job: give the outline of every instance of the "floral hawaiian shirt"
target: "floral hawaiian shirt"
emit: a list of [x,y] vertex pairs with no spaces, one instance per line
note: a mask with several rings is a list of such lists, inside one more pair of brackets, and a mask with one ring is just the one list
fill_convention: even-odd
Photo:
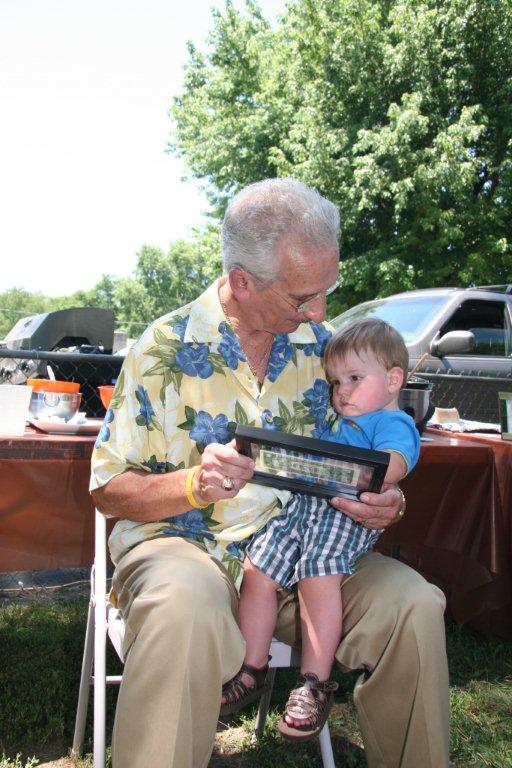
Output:
[[[278,334],[273,343],[266,378],[260,390],[247,362],[242,347],[222,311],[218,296],[218,280],[194,302],[159,319],[148,328],[128,353],[121,371],[111,404],[96,442],[92,460],[91,490],[102,486],[115,476],[131,468],[143,469],[149,473],[166,473],[198,464],[204,448],[211,442],[226,443],[231,440],[237,423],[319,437],[326,426],[329,406],[329,390],[320,359],[331,331],[324,324],[304,323],[292,334]],[[204,509],[195,509],[155,522],[117,521],[109,540],[112,559],[115,563],[131,548],[144,540],[167,536],[185,537],[203,546],[224,564],[234,581],[238,582],[241,574],[237,543],[255,533],[286,503],[290,492],[248,483],[235,498],[217,502]]]

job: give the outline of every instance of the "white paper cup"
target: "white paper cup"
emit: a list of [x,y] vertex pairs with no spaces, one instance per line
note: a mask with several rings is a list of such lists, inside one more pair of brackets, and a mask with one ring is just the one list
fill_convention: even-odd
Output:
[[0,435],[7,436],[19,436],[24,434],[25,428],[25,424],[29,414],[29,407],[32,390],[32,387],[25,385],[0,384]]

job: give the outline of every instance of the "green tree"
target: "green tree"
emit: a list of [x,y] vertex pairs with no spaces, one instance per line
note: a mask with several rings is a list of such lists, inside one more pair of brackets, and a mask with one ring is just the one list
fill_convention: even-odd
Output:
[[117,308],[116,317],[116,329],[126,331],[130,337],[137,338],[152,319],[150,306],[152,306],[151,299],[145,288],[140,282],[133,278],[127,278],[118,280],[115,290],[115,303]]
[[40,293],[32,294],[22,288],[14,287],[0,294],[0,339],[3,339],[8,332],[12,329],[17,322],[23,318],[39,314],[48,311],[49,300]]
[[218,226],[211,224],[203,229],[192,229],[190,240],[180,240],[172,242],[167,253],[156,247],[144,245],[137,255],[136,267],[132,277],[121,279],[105,274],[90,291],[80,290],[68,296],[46,297],[41,294],[31,294],[21,288],[13,288],[0,295],[0,339],[23,317],[74,307],[102,307],[114,310],[116,319],[116,329],[128,332],[130,336],[137,337],[152,320],[193,300],[217,277],[222,273],[220,250],[220,232]]
[[212,182],[206,189],[215,214],[221,215],[233,191],[256,179],[275,175],[277,168],[269,152],[276,142],[274,127],[270,124],[267,104],[262,91],[271,61],[272,32],[255,2],[247,2],[248,14],[240,14],[229,0],[224,13],[212,8],[214,23],[208,41],[211,53],[205,55],[192,43],[188,43],[189,61],[185,73],[185,85],[183,93],[175,99],[171,113],[175,120],[175,134],[174,149],[182,154],[186,165],[193,175],[205,178]]
[[174,127],[171,148],[185,158],[190,174],[205,180],[216,215],[220,215],[230,195],[247,183],[266,176],[291,175],[313,185],[339,205],[342,216],[343,287],[331,301],[332,313],[366,298],[411,288],[436,285],[509,282],[512,275],[512,0],[401,0],[296,0],[290,3],[277,28],[272,30],[252,1],[240,12],[228,1],[223,12],[215,11],[205,53],[190,45],[183,92],[171,105]]
[[114,303],[116,308],[117,326],[133,336],[139,336],[147,324],[156,318],[188,303],[198,296],[222,270],[220,257],[219,234],[218,228],[212,226],[204,231],[194,230],[190,241],[179,240],[172,243],[167,253],[156,247],[144,245],[138,253],[134,277],[118,281],[113,292]]
[[93,288],[87,295],[91,306],[100,307],[108,309],[115,309],[115,294],[117,279],[112,275],[108,274],[104,274]]

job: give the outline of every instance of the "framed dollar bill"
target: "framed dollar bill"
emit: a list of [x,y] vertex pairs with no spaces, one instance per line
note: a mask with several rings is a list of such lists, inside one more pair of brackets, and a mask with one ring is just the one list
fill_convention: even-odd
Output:
[[340,496],[355,499],[364,491],[380,492],[389,462],[389,453],[343,445],[313,438],[304,437],[282,432],[237,424],[235,435],[237,450],[256,461],[253,482],[278,488],[330,498]]

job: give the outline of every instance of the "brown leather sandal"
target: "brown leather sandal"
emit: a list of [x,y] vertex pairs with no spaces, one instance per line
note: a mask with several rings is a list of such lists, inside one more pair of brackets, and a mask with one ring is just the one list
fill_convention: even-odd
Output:
[[[222,686],[222,694],[227,700],[220,706],[220,716],[227,716],[235,713],[258,699],[268,689],[268,685],[265,683],[268,670],[268,664],[259,669],[244,663],[238,673],[229,681]],[[244,673],[253,678],[255,685],[250,687],[241,680]]]
[[[291,692],[282,718],[278,725],[279,734],[284,738],[291,740],[309,740],[317,737],[325,724],[333,703],[333,695],[339,685],[333,681],[326,681],[320,682],[315,674],[306,672],[298,681],[297,685]],[[295,719],[308,721],[303,725],[292,726],[287,723],[284,718],[286,714]]]

